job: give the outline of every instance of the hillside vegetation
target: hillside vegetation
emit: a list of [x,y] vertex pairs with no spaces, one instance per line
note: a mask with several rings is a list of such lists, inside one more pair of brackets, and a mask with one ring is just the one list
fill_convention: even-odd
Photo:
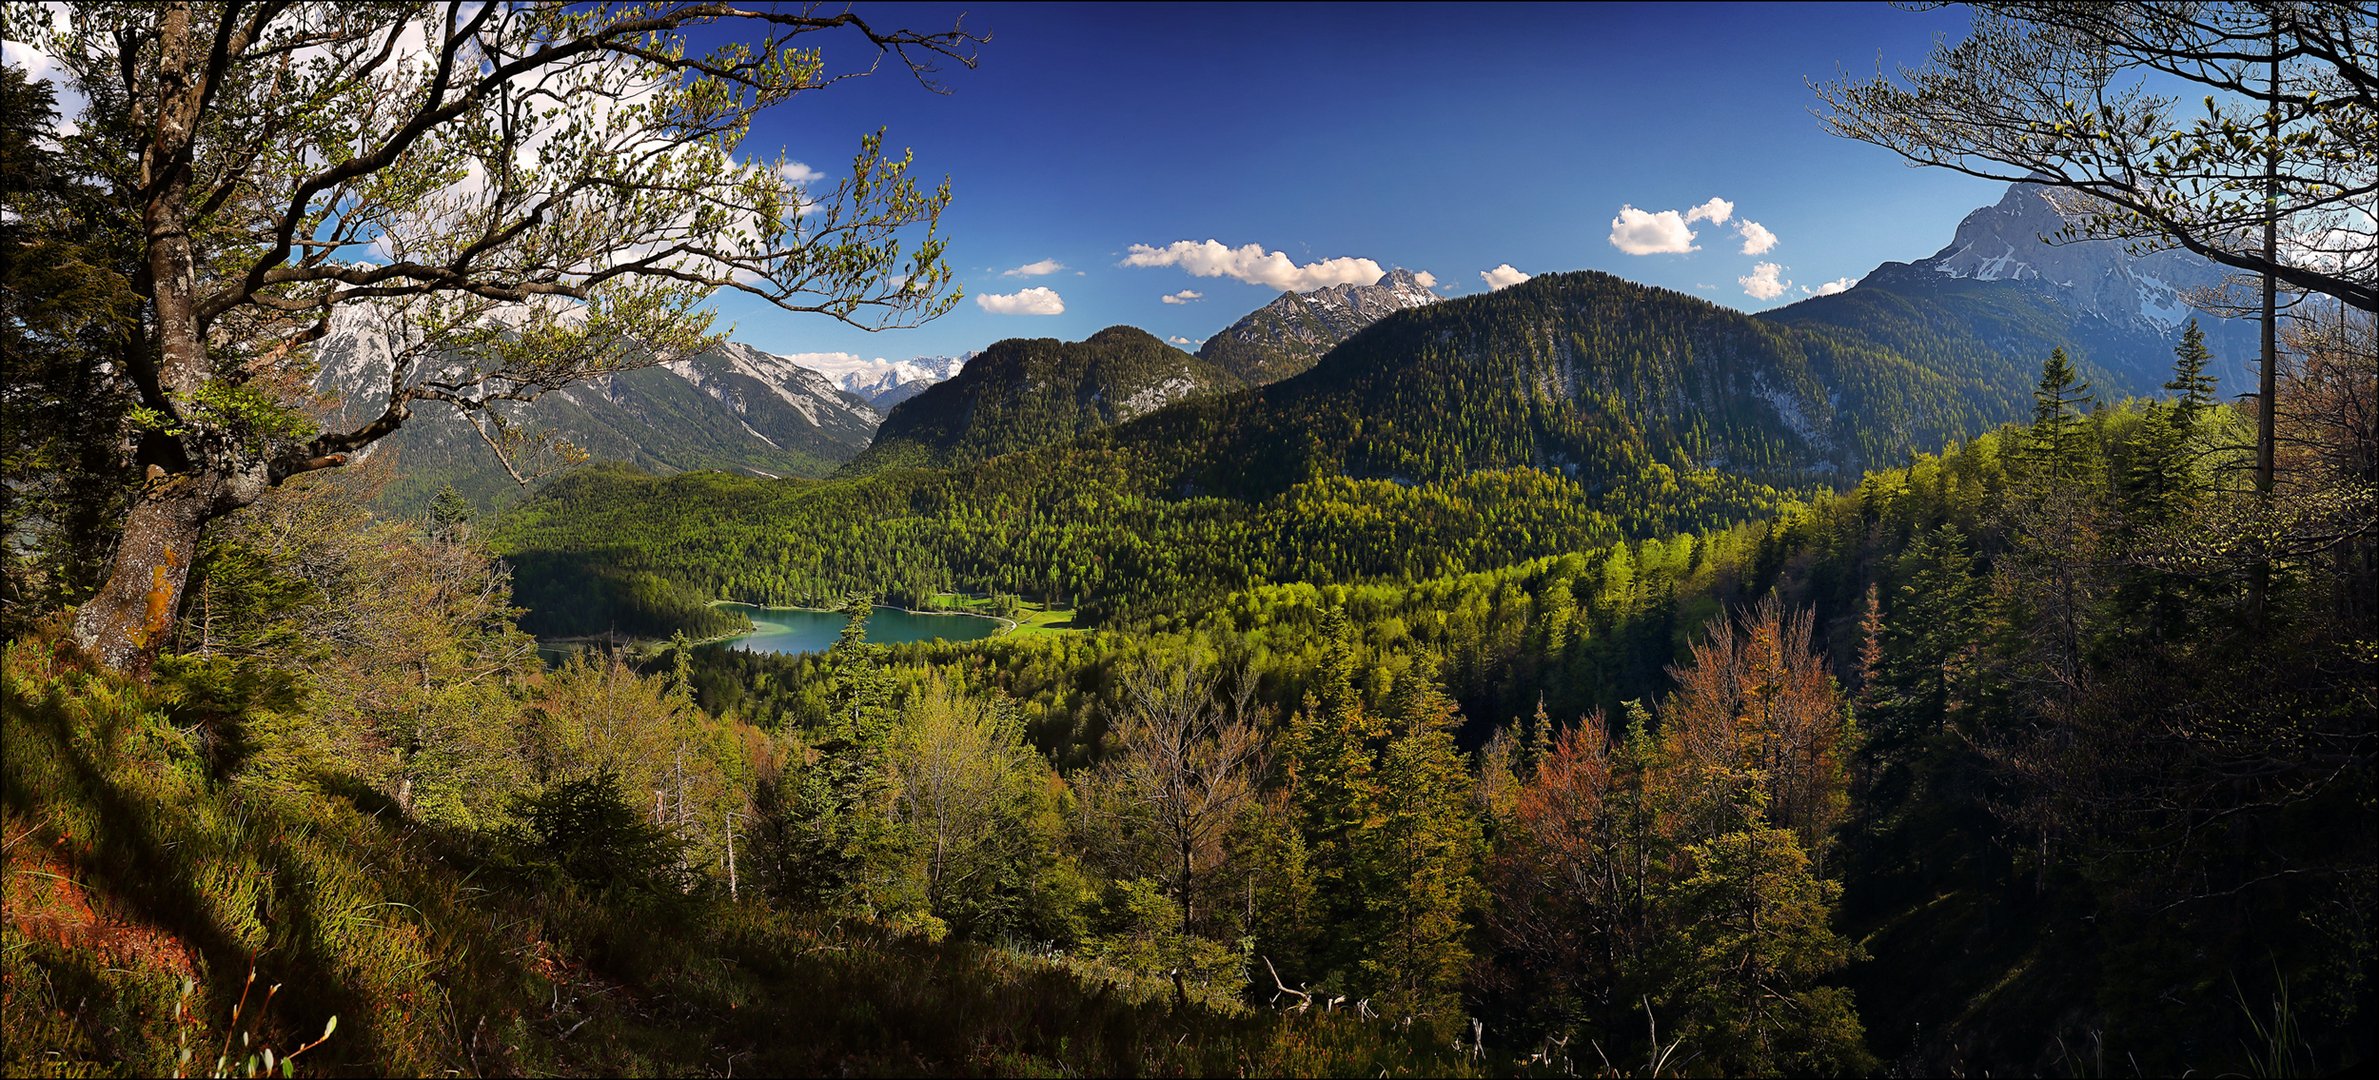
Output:
[[[373,521],[347,494],[317,486],[263,506],[207,557],[207,607],[182,628],[183,643],[146,682],[93,671],[48,628],[11,640],[0,662],[7,748],[0,798],[7,913],[0,925],[5,1071],[13,1075],[164,1075],[271,1050],[294,1061],[305,1074],[820,1074],[1467,1073],[1467,1059],[1342,1012],[1272,1014],[1222,994],[1185,1002],[1144,964],[794,902],[781,838],[755,808],[802,773],[799,736],[706,716],[670,678],[641,676],[598,657],[543,671],[501,606],[503,578],[462,536]],[[354,534],[328,558],[283,562],[264,537],[319,537]]]
[[1157,410],[1167,404],[1240,387],[1241,381],[1223,369],[1162,342],[1138,328],[1117,325],[1078,343],[1045,339],[1007,339],[987,347],[952,378],[932,386],[894,407],[852,469],[858,471],[895,466],[971,465],[1001,454],[1049,446]]

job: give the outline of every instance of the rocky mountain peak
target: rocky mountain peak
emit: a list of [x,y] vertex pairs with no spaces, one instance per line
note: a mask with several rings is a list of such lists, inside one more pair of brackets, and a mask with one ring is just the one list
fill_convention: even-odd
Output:
[[866,359],[845,353],[798,354],[788,359],[794,363],[826,376],[838,389],[857,396],[877,410],[885,411],[930,387],[954,376],[979,352],[971,351],[954,356],[917,356],[906,360]]
[[1934,255],[1911,265],[1912,269],[1964,280],[2035,282],[2081,310],[2114,323],[2169,333],[2197,313],[2190,296],[2220,287],[2225,275],[2220,267],[2193,254],[2172,249],[2135,256],[2121,241],[2070,238],[2066,230],[2080,223],[2078,195],[2031,183],[2012,184],[1998,203],[1975,210],[1962,221],[1950,243]]
[[1433,303],[1441,298],[1420,282],[1418,275],[1399,266],[1369,285],[1339,284],[1305,292],[1285,292],[1271,302],[1208,339],[1197,355],[1233,372],[1252,384],[1270,383],[1307,369],[1325,352],[1388,315]]
[[[862,451],[883,416],[878,408],[801,363],[733,340],[688,358],[574,383],[507,410],[509,418],[535,430],[551,432],[599,458],[628,461],[658,472],[718,467],[762,476],[821,475]],[[333,427],[350,426],[383,410],[406,328],[394,311],[359,303],[335,311],[329,333],[317,347],[315,390],[331,397],[323,419]],[[392,447],[406,464],[405,482],[385,498],[408,511],[447,482],[484,505],[498,505],[518,494],[472,429],[444,408],[421,407],[403,429],[374,445],[370,453]]]

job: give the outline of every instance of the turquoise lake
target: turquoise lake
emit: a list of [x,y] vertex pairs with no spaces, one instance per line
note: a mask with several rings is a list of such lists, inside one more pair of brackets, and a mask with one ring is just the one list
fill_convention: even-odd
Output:
[[[754,632],[719,642],[720,647],[761,652],[792,654],[823,652],[834,644],[846,621],[840,612],[798,608],[764,608],[738,604],[732,606],[743,612],[755,626]],[[867,640],[880,644],[901,644],[934,640],[965,641],[986,638],[1000,631],[1000,621],[972,614],[922,613],[887,607],[875,607],[867,621]]]

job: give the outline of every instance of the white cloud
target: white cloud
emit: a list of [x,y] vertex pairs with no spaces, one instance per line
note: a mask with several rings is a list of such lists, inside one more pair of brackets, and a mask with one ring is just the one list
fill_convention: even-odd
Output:
[[1161,247],[1134,243],[1121,265],[1129,267],[1177,267],[1199,277],[1223,277],[1300,293],[1339,284],[1369,285],[1378,281],[1386,271],[1372,259],[1344,257],[1298,265],[1282,251],[1267,252],[1254,242],[1234,249],[1210,238],[1202,242],[1183,240]]
[[1433,274],[1427,271],[1419,271],[1414,274],[1415,281],[1425,289],[1435,289],[1438,283]]
[[1049,275],[1066,269],[1063,264],[1053,259],[1043,259],[1002,271],[1002,276],[1013,277],[1032,277]]
[[1820,285],[1813,290],[1805,286],[1802,287],[1803,292],[1818,296],[1829,296],[1844,292],[1856,284],[1855,279],[1848,277],[1844,277]]
[[1654,213],[1639,210],[1629,205],[1624,205],[1613,221],[1609,241],[1622,252],[1633,255],[1672,253],[1681,254],[1699,250],[1694,243],[1695,235],[1678,210],[1667,210]]
[[1735,204],[1722,198],[1714,197],[1703,204],[1689,209],[1684,215],[1683,220],[1688,223],[1704,220],[1709,221],[1713,224],[1724,224],[1732,216]]
[[24,42],[9,40],[0,43],[0,60],[4,60],[7,65],[21,69],[28,81],[44,81],[52,78],[52,73],[57,67],[56,61],[45,52]]
[[1741,250],[1742,254],[1755,256],[1765,254],[1777,244],[1778,238],[1774,233],[1759,223],[1743,219],[1737,226],[1738,233],[1744,241]]
[[976,297],[977,304],[987,312],[1005,315],[1061,315],[1065,309],[1062,297],[1054,290],[1044,287],[1033,287],[1011,294],[981,294]]
[[1203,294],[1193,290],[1184,289],[1172,294],[1168,294],[1161,297],[1161,302],[1170,305],[1182,305],[1203,299]]
[[836,351],[783,354],[782,358],[798,366],[831,375],[838,375],[874,367],[887,366],[892,362],[881,357],[870,359],[853,353]]
[[1489,270],[1480,272],[1479,275],[1491,291],[1515,285],[1530,279],[1531,275],[1516,269],[1507,262]]
[[[54,136],[72,135],[79,130],[78,119],[87,106],[87,100],[71,84],[70,78],[56,59],[42,50],[23,41],[0,41],[0,60],[9,66],[20,68],[29,82],[49,82],[52,86],[54,114],[50,129]],[[54,25],[63,21],[62,5],[44,5],[31,11],[30,18],[37,20],[45,20]],[[40,27],[28,25],[23,30],[28,34],[38,32]]]
[[1191,339],[1177,335],[1168,337],[1168,342],[1178,345],[1187,346],[1197,346],[1203,344],[1203,339]]
[[797,185],[805,185],[824,178],[825,174],[801,162],[788,160],[777,165],[774,170],[779,177],[789,183]]
[[1791,282],[1779,280],[1783,266],[1770,262],[1757,263],[1751,274],[1737,279],[1749,296],[1761,300],[1772,300],[1787,290]]

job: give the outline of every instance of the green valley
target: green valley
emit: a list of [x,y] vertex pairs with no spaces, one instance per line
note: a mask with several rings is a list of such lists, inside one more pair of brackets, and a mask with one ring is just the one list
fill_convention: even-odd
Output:
[[632,5],[0,2],[0,1073],[12,1076],[2356,1076],[2379,1048],[2379,219],[2379,5],[2352,3],[1349,7]]

